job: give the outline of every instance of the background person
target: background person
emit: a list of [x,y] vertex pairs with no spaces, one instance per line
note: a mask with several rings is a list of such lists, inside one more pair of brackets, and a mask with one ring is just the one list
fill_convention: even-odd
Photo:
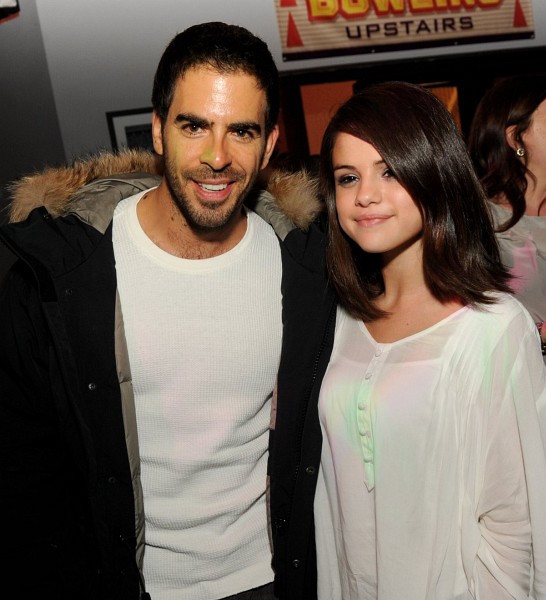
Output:
[[[542,332],[542,325],[546,317],[546,75],[525,75],[501,80],[486,93],[477,107],[469,134],[468,146],[479,177],[488,195],[500,246],[502,259],[510,271],[512,278],[511,285],[516,295],[528,309],[541,331],[541,339],[546,342],[546,328]],[[546,349],[543,345],[543,355]]]

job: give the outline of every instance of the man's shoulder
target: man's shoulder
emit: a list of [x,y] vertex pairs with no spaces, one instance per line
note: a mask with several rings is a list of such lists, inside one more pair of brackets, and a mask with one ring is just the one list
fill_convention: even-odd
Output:
[[124,151],[117,153],[108,153],[104,152],[79,159],[69,165],[48,168],[40,172],[21,178],[10,185],[11,202],[9,209],[9,218],[11,222],[23,221],[36,208],[44,206],[53,218],[76,213],[83,203],[96,199],[106,201],[111,197],[125,197],[157,184],[162,172],[162,168],[158,158],[150,152],[138,151]]
[[295,229],[305,232],[310,228],[324,210],[324,205],[319,196],[317,179],[305,170],[292,173],[281,171],[274,171],[269,178],[266,190],[262,190],[256,197],[252,208],[264,220],[271,225],[281,240],[285,239],[287,235]]
[[[51,256],[54,263],[62,253],[63,261],[77,252],[83,253],[105,234],[112,220],[115,208],[120,201],[158,184],[161,170],[155,156],[148,152],[127,151],[114,154],[104,153],[78,160],[71,165],[47,169],[42,172],[22,178],[11,185],[11,202],[9,214],[9,224],[2,227],[0,237],[9,248],[19,256],[35,257],[38,261],[46,261]],[[5,251],[1,254],[8,257],[1,264],[11,264],[11,252]]]

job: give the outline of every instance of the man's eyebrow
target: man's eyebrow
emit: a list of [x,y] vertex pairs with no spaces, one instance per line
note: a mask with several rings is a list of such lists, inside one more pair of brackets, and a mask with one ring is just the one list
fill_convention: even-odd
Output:
[[198,127],[205,128],[210,126],[210,123],[205,119],[194,114],[190,113],[179,113],[175,118],[175,123],[187,122]]
[[237,130],[252,131],[256,133],[257,135],[261,135],[262,129],[259,123],[255,122],[240,122],[238,123],[233,123],[229,125],[229,129],[233,131]]
[[[179,124],[182,123],[189,123],[200,128],[210,128],[213,124],[204,118],[192,113],[179,113],[175,118],[175,123]],[[231,123],[227,127],[231,131],[243,130],[244,131],[252,131],[257,135],[261,137],[262,129],[259,123],[252,121],[239,122]]]

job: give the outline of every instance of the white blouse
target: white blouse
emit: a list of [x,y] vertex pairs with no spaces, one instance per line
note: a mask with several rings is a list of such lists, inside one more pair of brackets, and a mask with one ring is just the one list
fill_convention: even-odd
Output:
[[463,308],[428,329],[394,343],[377,343],[364,326],[339,308],[334,347],[319,397],[319,412],[323,436],[323,449],[315,502],[319,600],[449,600],[475,598],[481,600],[528,599],[532,569],[535,573],[535,598],[546,599],[546,459],[543,441],[546,437],[546,378],[537,334],[532,319],[517,300],[502,293],[497,304],[479,309]]
[[[546,217],[524,215],[514,226],[507,231],[497,233],[497,239],[500,247],[502,260],[509,270],[512,277],[511,285],[516,296],[529,311],[535,322],[546,322]],[[490,207],[496,227],[507,221],[511,213],[501,206],[490,202]]]

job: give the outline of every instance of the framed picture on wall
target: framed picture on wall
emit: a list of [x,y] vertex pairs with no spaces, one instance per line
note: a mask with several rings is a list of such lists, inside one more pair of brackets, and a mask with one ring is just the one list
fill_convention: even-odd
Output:
[[0,0],[0,23],[1,23],[18,16],[20,11],[19,4],[18,0]]
[[125,148],[136,149],[153,150],[152,135],[152,107],[136,109],[121,111],[111,111],[106,113],[110,137],[113,150],[117,151]]

